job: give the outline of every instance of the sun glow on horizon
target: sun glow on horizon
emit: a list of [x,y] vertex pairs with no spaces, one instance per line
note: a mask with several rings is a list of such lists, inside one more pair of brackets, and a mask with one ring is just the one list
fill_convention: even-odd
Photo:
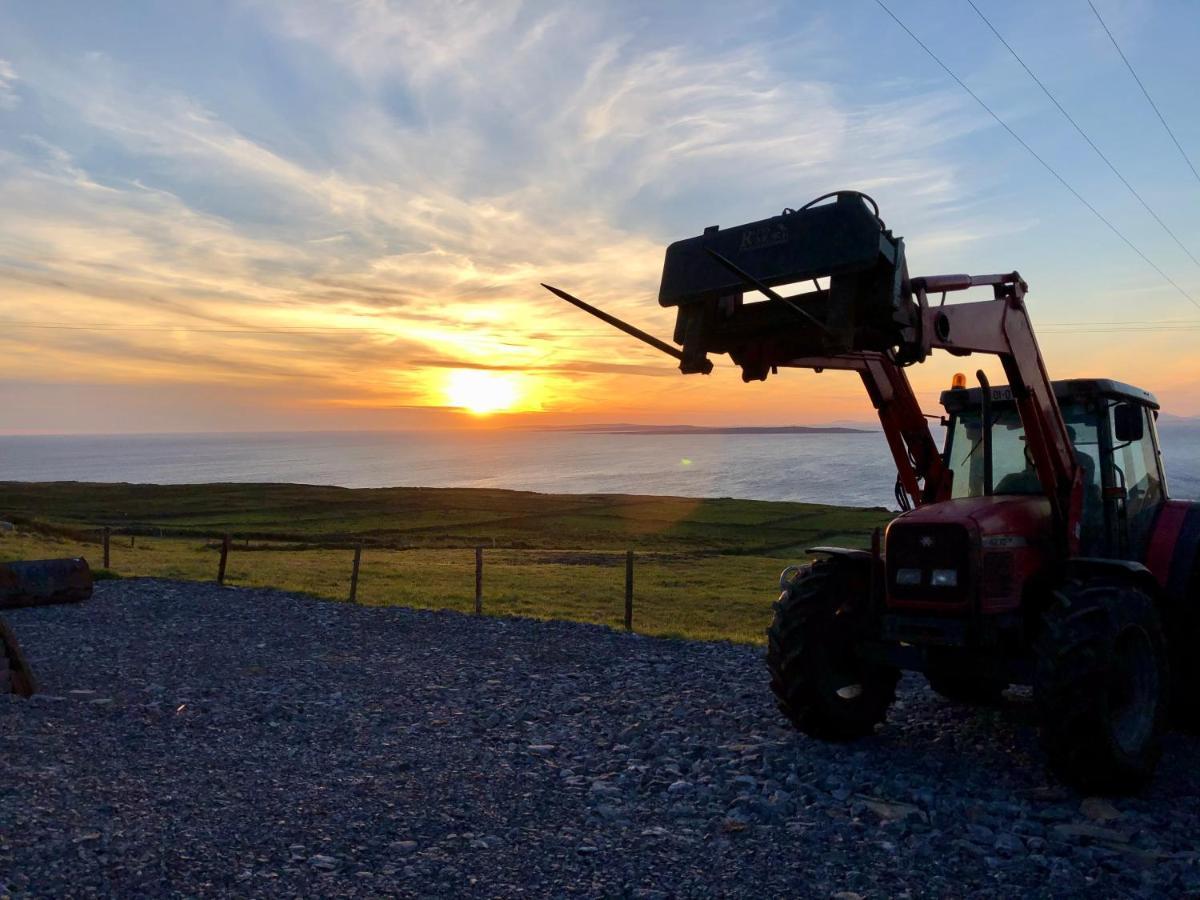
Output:
[[475,415],[484,415],[512,409],[516,404],[521,393],[517,378],[514,374],[474,369],[455,369],[449,373],[444,389],[449,405],[461,408]]

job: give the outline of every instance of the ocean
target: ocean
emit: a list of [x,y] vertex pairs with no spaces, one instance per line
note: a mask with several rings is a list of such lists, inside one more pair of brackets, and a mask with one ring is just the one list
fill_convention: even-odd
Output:
[[[401,486],[501,488],[556,493],[629,493],[795,501],[894,508],[894,471],[882,432],[823,434],[635,434],[509,431],[440,432],[363,432],[93,436],[0,436],[0,480],[171,483],[242,482],[289,482],[364,487]],[[1200,498],[1200,423],[1161,423],[1160,429],[1171,497]]]

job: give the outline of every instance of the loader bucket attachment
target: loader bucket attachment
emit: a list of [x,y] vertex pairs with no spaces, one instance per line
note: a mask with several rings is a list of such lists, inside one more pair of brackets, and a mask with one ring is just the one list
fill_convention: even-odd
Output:
[[[676,242],[667,248],[659,297],[661,306],[678,308],[674,341],[683,346],[682,372],[706,371],[708,353],[728,353],[742,368],[745,381],[764,379],[772,367],[803,359],[820,359],[856,351],[887,351],[915,344],[920,312],[909,291],[902,238],[894,237],[858,192],[838,192],[833,202],[785,211],[780,216],[726,229],[710,226],[700,236]],[[828,278],[828,285],[785,297],[772,290],[776,287],[810,282]],[[748,291],[765,296],[758,302],[745,302]]]

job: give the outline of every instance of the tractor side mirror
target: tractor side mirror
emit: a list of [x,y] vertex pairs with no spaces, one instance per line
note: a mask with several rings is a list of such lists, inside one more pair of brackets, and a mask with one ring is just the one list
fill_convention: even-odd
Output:
[[1114,438],[1119,443],[1128,443],[1141,440],[1144,435],[1144,415],[1142,407],[1133,403],[1119,403],[1114,408]]

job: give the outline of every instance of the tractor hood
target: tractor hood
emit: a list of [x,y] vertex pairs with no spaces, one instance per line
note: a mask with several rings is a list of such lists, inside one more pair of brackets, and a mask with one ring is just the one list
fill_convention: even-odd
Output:
[[[887,562],[888,604],[890,608],[907,608],[946,613],[971,607],[982,613],[1002,613],[1020,608],[1022,587],[1055,558],[1053,521],[1049,502],[1044,496],[1007,494],[945,501],[920,507],[894,520],[887,530],[885,550]],[[936,578],[950,579],[939,584]]]
[[1052,540],[1052,521],[1049,501],[1043,495],[1027,495],[1005,494],[980,497],[962,498],[925,505],[904,514],[893,521],[895,526],[908,526],[926,524],[960,524],[966,527],[974,538],[997,538],[1008,535],[1024,544]]

